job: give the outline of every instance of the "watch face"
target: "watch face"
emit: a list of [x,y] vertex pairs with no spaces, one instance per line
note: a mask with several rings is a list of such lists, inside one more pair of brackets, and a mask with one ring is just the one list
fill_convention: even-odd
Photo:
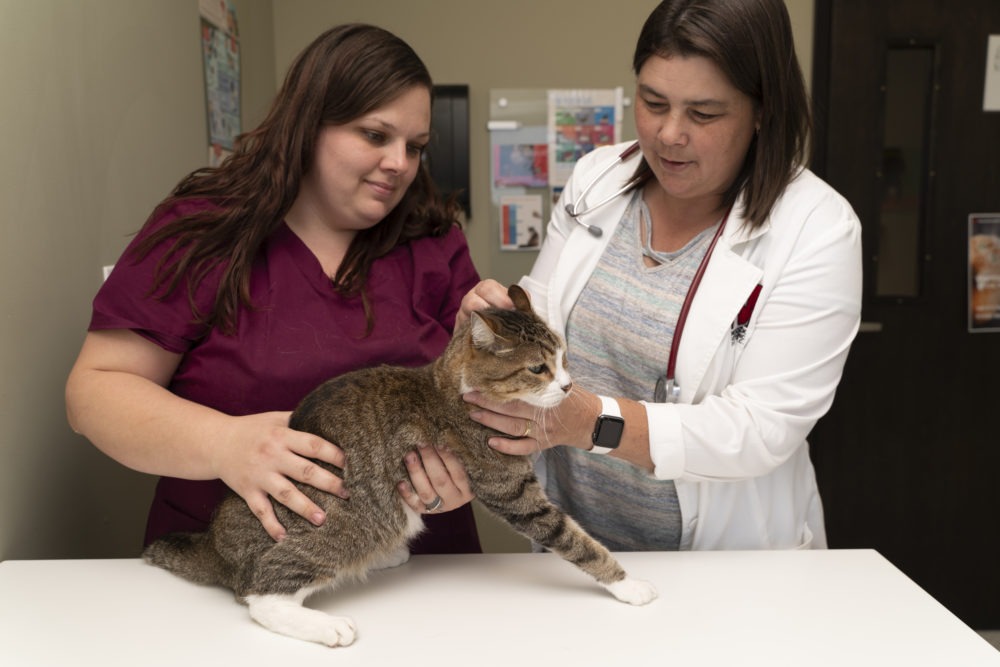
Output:
[[624,429],[624,419],[619,417],[602,415],[598,418],[592,438],[594,445],[609,448],[618,448]]

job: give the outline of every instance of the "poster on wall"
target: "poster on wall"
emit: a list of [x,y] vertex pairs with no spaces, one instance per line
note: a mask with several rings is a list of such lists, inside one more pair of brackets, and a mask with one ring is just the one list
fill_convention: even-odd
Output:
[[1000,332],[1000,212],[996,213],[978,213],[969,215],[969,249],[968,262],[969,284],[969,331],[974,332]]
[[598,89],[495,89],[490,91],[489,119],[487,126],[490,136],[490,216],[498,235],[501,251],[537,251],[542,244],[549,217],[568,178],[579,158],[596,147],[621,142],[625,100],[622,87]]
[[601,89],[552,90],[548,91],[549,113],[548,125],[549,141],[549,182],[551,187],[561,187],[566,183],[576,161],[596,147],[620,142],[623,108],[623,88]]
[[500,242],[501,250],[537,250],[540,245],[544,221],[542,216],[543,200],[542,195],[509,195],[500,197]]
[[241,131],[240,94],[240,66],[238,33],[235,10],[230,0],[198,0],[201,17],[201,37],[206,96],[210,166],[218,166],[232,151],[235,139]]
[[513,187],[517,186],[543,188],[548,185],[548,148],[546,144],[496,144],[494,148],[494,187]]

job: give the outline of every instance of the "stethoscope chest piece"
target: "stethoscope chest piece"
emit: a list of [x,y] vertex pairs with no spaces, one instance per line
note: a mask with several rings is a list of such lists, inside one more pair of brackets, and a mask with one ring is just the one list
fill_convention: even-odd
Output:
[[665,375],[658,378],[654,389],[654,402],[661,403],[675,403],[679,402],[680,394],[680,388],[673,377],[668,379]]

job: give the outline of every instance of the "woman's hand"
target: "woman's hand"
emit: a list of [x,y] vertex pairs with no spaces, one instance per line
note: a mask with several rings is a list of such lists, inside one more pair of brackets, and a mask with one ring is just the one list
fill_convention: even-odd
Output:
[[456,317],[456,326],[468,320],[472,312],[489,307],[495,307],[507,309],[512,309],[514,306],[507,293],[507,288],[495,280],[487,279],[477,284],[463,297],[460,310]]
[[212,463],[218,477],[244,500],[273,539],[282,540],[287,532],[278,520],[270,500],[272,498],[317,526],[322,525],[326,518],[324,511],[296,487],[292,479],[346,499],[348,495],[342,479],[310,459],[315,459],[343,468],[345,464],[345,454],[340,448],[315,435],[293,430],[288,427],[289,412],[272,412],[233,418],[233,428],[223,446],[217,448]]
[[509,435],[509,437],[492,436],[488,442],[491,447],[503,453],[513,455],[529,455],[557,445],[568,445],[586,449],[591,446],[590,437],[595,415],[599,410],[599,399],[594,395],[575,386],[572,391],[557,407],[543,410],[520,401],[501,403],[487,400],[480,392],[466,393],[463,399],[479,408],[469,414],[474,421]]
[[437,513],[453,510],[471,501],[474,497],[467,474],[459,458],[446,446],[422,446],[416,451],[408,453],[404,459],[410,478],[409,482],[401,482],[398,487],[398,492],[405,502],[417,513]]
[[126,466],[145,473],[195,480],[220,479],[243,498],[274,540],[286,535],[276,517],[269,496],[317,525],[324,521],[322,510],[295,487],[292,479],[344,497],[343,480],[309,459],[316,459],[343,468],[345,455],[337,446],[315,436],[288,428],[289,412],[276,412],[234,417],[180,397],[167,389],[183,355],[168,351],[131,330],[89,331],[66,385],[67,416],[73,429],[87,438],[104,453]]

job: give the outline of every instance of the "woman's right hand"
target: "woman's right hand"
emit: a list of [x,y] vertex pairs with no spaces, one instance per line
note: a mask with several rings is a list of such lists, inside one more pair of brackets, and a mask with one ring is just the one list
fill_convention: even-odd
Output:
[[323,522],[322,510],[294,486],[293,479],[344,498],[344,482],[310,459],[316,459],[342,468],[346,459],[341,449],[316,436],[288,428],[289,412],[273,412],[234,417],[180,397],[166,389],[181,360],[181,354],[168,351],[130,330],[89,331],[66,385],[67,414],[71,427],[116,461],[141,472],[192,480],[221,479],[243,499],[275,540],[283,538],[286,529],[278,522],[269,497],[317,525]]
[[284,538],[286,530],[278,520],[271,502],[272,498],[318,527],[326,520],[325,512],[294,485],[293,480],[343,498],[349,497],[343,480],[313,460],[318,460],[343,468],[347,457],[339,447],[317,436],[288,428],[289,412],[271,412],[232,418],[232,428],[223,446],[216,447],[212,463],[219,478],[243,499],[271,537],[277,541]]

